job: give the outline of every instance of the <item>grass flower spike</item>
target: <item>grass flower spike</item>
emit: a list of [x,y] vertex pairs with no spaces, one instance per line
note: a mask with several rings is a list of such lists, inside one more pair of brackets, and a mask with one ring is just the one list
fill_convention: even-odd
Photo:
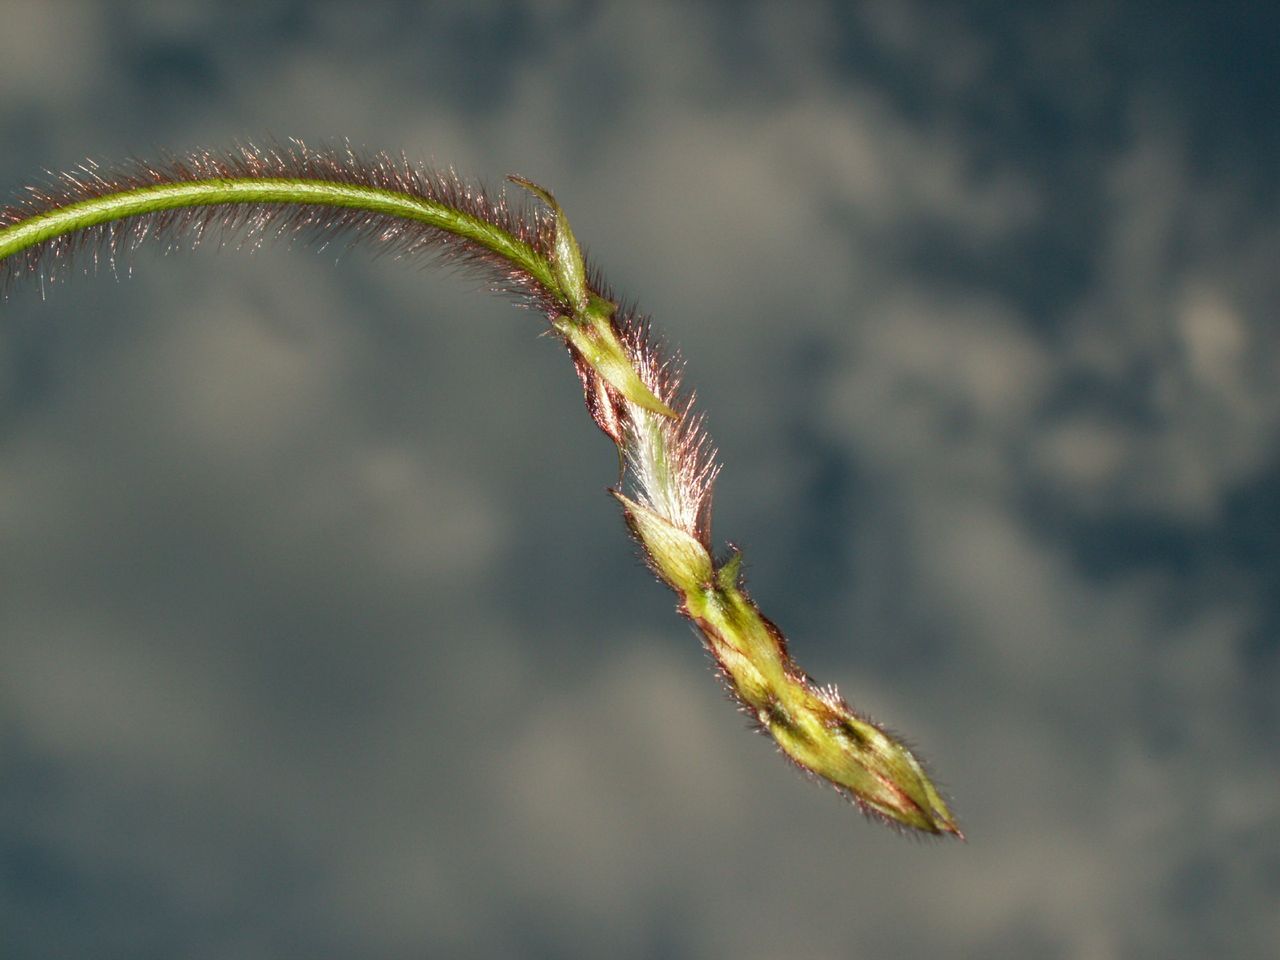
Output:
[[931,834],[962,836],[954,818],[920,762],[902,742],[852,709],[831,687],[819,686],[795,664],[782,632],[759,611],[746,592],[737,550],[717,561],[711,548],[711,500],[718,466],[692,393],[681,390],[681,362],[661,348],[644,316],[620,306],[599,276],[589,270],[564,212],[549,191],[521,177],[509,178],[541,201],[542,208],[526,209],[459,179],[385,154],[359,155],[349,148],[316,150],[292,140],[272,149],[244,145],[229,153],[199,152],[154,164],[137,162],[108,172],[90,163],[27,192],[22,200],[0,210],[0,289],[26,275],[53,282],[80,256],[112,265],[146,240],[195,245],[213,233],[221,243],[232,237],[254,244],[267,235],[369,243],[400,255],[431,254],[481,272],[493,288],[544,314],[572,356],[591,418],[618,446],[623,473],[614,494],[650,568],[677,594],[680,612],[697,627],[730,693],[749,717],[797,766],[832,785],[866,812],[890,824]]

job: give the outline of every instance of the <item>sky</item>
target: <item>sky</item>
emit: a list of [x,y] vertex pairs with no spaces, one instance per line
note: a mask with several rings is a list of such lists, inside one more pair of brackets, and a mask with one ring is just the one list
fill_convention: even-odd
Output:
[[805,670],[916,744],[952,800],[968,842],[917,842],[887,831],[790,768],[727,702],[695,637],[639,561],[610,496],[615,453],[587,416],[571,366],[539,317],[490,297],[473,277],[355,249],[139,250],[125,270],[15,286],[0,306],[0,954],[15,960],[58,956],[231,958],[334,957],[1141,958],[1270,956],[1280,949],[1280,130],[1278,15],[1264,4],[1045,4],[805,3],[647,4],[6,2],[0,34],[0,190],[7,197],[89,157],[103,161],[287,137],[400,152],[493,185],[515,172],[554,189],[595,263],[682,353],[722,461],[713,538],[743,547],[751,592]]

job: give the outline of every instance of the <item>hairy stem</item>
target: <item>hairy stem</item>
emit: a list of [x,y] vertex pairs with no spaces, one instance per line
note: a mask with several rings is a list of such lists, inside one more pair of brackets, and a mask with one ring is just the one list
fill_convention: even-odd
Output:
[[0,230],[0,260],[58,236],[128,218],[172,209],[231,204],[301,204],[351,208],[420,222],[474,242],[525,271],[549,289],[559,290],[550,262],[528,244],[491,223],[440,202],[381,188],[336,182],[296,179],[235,179],[226,178],[154,185],[97,196],[41,213]]
[[156,167],[142,165],[104,177],[94,165],[64,176],[49,190],[34,189],[26,203],[0,209],[0,286],[24,272],[44,273],[69,260],[82,245],[104,244],[111,256],[155,236],[202,236],[207,228],[344,233],[409,254],[431,249],[488,270],[500,286],[542,311],[571,354],[592,419],[616,443],[625,473],[615,495],[649,566],[679,597],[679,611],[698,627],[729,691],[748,715],[798,767],[828,782],[866,811],[891,824],[928,833],[961,835],[948,807],[917,758],[903,743],[852,709],[831,687],[818,686],[793,660],[782,632],[758,610],[745,590],[738,551],[718,563],[711,553],[711,496],[718,467],[691,395],[681,391],[680,365],[651,338],[647,318],[620,308],[600,279],[589,272],[565,214],[550,191],[522,178],[510,178],[540,200],[549,212],[526,218],[478,188],[380,154],[368,160],[347,152],[312,151],[296,140],[287,147],[264,151],[247,146],[232,154],[197,154]]

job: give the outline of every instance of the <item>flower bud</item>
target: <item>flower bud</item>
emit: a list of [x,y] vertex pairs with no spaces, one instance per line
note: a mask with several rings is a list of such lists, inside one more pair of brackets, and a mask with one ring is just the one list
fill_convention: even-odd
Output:
[[585,314],[577,317],[559,316],[552,321],[556,329],[563,334],[578,356],[608,384],[627,400],[645,409],[673,419],[678,415],[657,397],[641,378],[612,325],[610,318],[616,306],[592,294]]
[[567,217],[551,192],[526,178],[510,175],[508,179],[539,197],[551,210],[554,217],[555,235],[552,259],[552,269],[562,295],[575,314],[585,313],[588,303],[588,291],[585,266],[582,253],[570,226]]
[[539,197],[551,210],[554,217],[555,235],[551,266],[563,302],[569,309],[569,313],[553,318],[552,323],[571,345],[580,358],[623,397],[643,408],[673,419],[678,415],[657,397],[638,374],[613,325],[612,318],[617,305],[593,293],[587,285],[585,262],[567,217],[551,192],[525,178],[512,175],[507,178]]
[[707,550],[694,536],[674,525],[654,511],[630,499],[617,491],[610,491],[623,507],[628,524],[645,551],[647,559],[657,575],[682,596],[701,590],[713,579],[712,560]]
[[935,834],[962,835],[943,798],[911,751],[892,735],[857,714],[832,688],[819,687],[791,660],[783,633],[756,608],[739,583],[741,557],[736,552],[699,591],[686,595],[684,609],[704,635],[733,694],[794,764],[824,779],[866,811],[893,823]]

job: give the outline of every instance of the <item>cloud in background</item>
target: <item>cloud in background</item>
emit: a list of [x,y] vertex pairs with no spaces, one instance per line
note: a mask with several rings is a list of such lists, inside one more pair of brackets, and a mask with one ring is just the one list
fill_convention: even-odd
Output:
[[917,742],[954,798],[968,845],[915,844],[883,831],[792,772],[724,701],[691,634],[638,563],[609,497],[614,454],[588,421],[566,359],[535,318],[481,295],[472,279],[353,251],[139,252],[128,280],[77,276],[49,291],[18,286],[4,304],[0,356],[0,946],[6,956],[408,956],[1071,957],[1266,956],[1280,944],[1280,707],[1280,327],[1275,15],[1256,6],[1169,5],[1158,21],[1089,4],[937,7],[907,3],[756,5],[259,4],[231,15],[197,3],[16,3],[7,8],[0,43],[0,182],[15,190],[47,168],[277,135],[400,150],[493,182],[514,171],[550,185],[617,290],[638,299],[684,356],[724,461],[714,532],[745,547],[752,592],[809,671]]

